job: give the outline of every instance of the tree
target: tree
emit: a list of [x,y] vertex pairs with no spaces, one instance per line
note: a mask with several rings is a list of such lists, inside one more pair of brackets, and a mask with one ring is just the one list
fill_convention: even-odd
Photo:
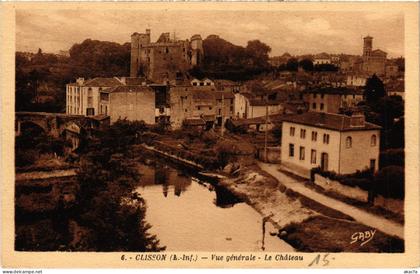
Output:
[[289,71],[297,71],[298,69],[298,60],[295,58],[291,58],[287,61],[286,68]]
[[376,102],[381,98],[385,96],[386,96],[385,88],[383,83],[380,79],[380,78],[375,75],[377,74],[373,74],[370,78],[367,79],[364,91],[364,95],[368,104],[371,104]]
[[313,63],[312,60],[308,59],[305,58],[300,61],[299,62],[299,67],[300,67],[306,71],[312,71],[314,66],[313,67]]
[[77,198],[78,202],[77,214],[79,223],[89,231],[85,245],[80,247],[80,250],[109,251],[161,251],[166,248],[161,247],[156,237],[148,232],[151,226],[145,222],[145,202],[141,196],[133,191],[140,177],[137,171],[135,162],[130,160],[130,146],[135,142],[137,134],[145,129],[144,123],[132,122],[121,120],[114,124],[109,130],[101,132],[97,139],[90,142],[87,153],[83,155],[81,167],[77,177],[80,187]]
[[247,55],[252,61],[255,66],[262,67],[267,67],[268,65],[269,53],[271,52],[271,48],[267,45],[258,40],[251,40],[253,41],[249,41],[245,50]]

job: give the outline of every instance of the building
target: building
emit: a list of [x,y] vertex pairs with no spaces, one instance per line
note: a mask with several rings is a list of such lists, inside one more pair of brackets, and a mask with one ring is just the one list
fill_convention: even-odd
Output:
[[373,41],[373,37],[369,36],[367,36],[363,38],[364,42],[363,51],[362,59],[363,57],[363,66],[362,68],[363,72],[370,74],[384,75],[385,73],[385,66],[387,58],[387,53],[379,49],[373,50],[372,49]]
[[363,87],[367,84],[366,83],[368,77],[360,74],[348,74],[347,77],[346,81],[346,85],[349,87]]
[[355,107],[359,102],[363,101],[363,90],[360,88],[338,87],[339,88],[328,87],[323,88],[316,88],[305,90],[304,93],[303,99],[308,106],[309,111],[323,112],[328,113],[339,113],[342,109]]
[[139,85],[132,86],[127,85],[123,86],[118,86],[105,89],[100,92],[100,114],[110,116],[110,122],[113,123],[120,119],[126,119],[130,121],[143,121],[147,124],[154,124],[156,115],[155,112],[155,92],[151,87],[145,86],[137,86]]
[[121,79],[115,77],[109,78],[98,77],[88,80],[83,79],[85,78],[78,78],[75,83],[71,83],[66,85],[66,114],[78,115],[93,116],[98,114],[100,105],[99,98],[99,93],[103,90],[109,88],[114,87],[125,84]]
[[396,77],[399,76],[399,70],[398,65],[391,61],[390,61],[386,63],[385,68],[385,76],[388,78]]
[[162,33],[156,42],[151,42],[151,30],[147,28],[145,33],[138,33],[136,32],[131,35],[131,54],[130,77],[146,76],[149,79],[157,83],[161,83],[176,79],[182,78],[185,73],[194,66],[199,66],[204,55],[201,36],[197,34],[192,36],[190,40],[177,40],[175,37],[171,38],[169,33]]
[[234,96],[234,102],[235,118],[244,118],[246,119],[258,117],[265,116],[268,111],[268,115],[283,113],[284,108],[282,102],[277,99],[270,99],[269,97],[262,95],[258,96],[250,93],[236,93]]
[[319,54],[318,54],[314,56],[313,61],[313,65],[331,64],[332,63],[331,56],[328,54],[324,52]]
[[231,119],[234,115],[234,94],[229,91],[216,91],[213,85],[213,89],[207,89],[201,86],[184,85],[170,86],[170,108],[171,112],[170,119],[171,128],[179,128],[183,125],[184,121],[193,122],[204,120],[207,125],[216,125],[221,126],[227,119]]
[[350,174],[370,167],[374,172],[378,170],[380,127],[374,124],[366,122],[363,115],[348,116],[328,113],[307,112],[303,114],[290,116],[284,118],[282,126],[281,151],[281,162],[284,166],[294,170],[299,173],[307,175],[309,170],[316,167],[320,167],[325,171],[333,171],[340,174]]

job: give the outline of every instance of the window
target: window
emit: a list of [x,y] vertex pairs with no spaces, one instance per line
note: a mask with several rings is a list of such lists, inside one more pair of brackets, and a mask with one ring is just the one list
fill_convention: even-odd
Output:
[[376,146],[376,135],[372,135],[371,138],[371,146]]
[[346,139],[346,148],[351,148],[352,146],[352,137],[348,136]]
[[290,127],[290,136],[294,136],[295,132],[295,128],[294,127]]
[[299,160],[304,160],[305,158],[305,148],[301,146],[300,145],[299,152]]
[[306,135],[306,130],[305,129],[301,129],[300,132],[300,138],[305,139]]
[[323,99],[324,98],[324,94],[321,94],[321,98]]
[[108,110],[106,105],[105,108],[105,115],[108,115]]
[[320,110],[324,110],[324,104],[322,102],[320,105]]
[[103,101],[109,101],[109,94],[107,93],[100,93],[100,100]]
[[316,103],[313,103],[312,105],[312,109],[316,109]]
[[201,107],[199,106],[196,108],[199,110],[201,110]]
[[95,115],[94,110],[94,108],[88,108],[86,109],[87,113],[87,116],[93,115],[91,116]]
[[289,157],[294,157],[294,144],[289,144]]
[[316,93],[313,93],[313,98],[316,98],[317,97]]
[[329,134],[324,134],[323,137],[323,143],[325,144],[329,144]]
[[312,132],[312,139],[311,137],[312,141],[317,141],[317,132],[313,131]]
[[316,150],[313,150],[312,148],[311,153],[311,164],[316,164]]

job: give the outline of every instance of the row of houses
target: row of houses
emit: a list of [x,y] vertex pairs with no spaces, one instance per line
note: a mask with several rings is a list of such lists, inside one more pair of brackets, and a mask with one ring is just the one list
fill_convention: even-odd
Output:
[[238,85],[229,81],[212,81],[208,79],[199,80],[195,79],[172,85],[151,83],[144,78],[104,78],[100,77],[88,80],[80,78],[66,86],[66,113],[70,114],[90,116],[109,116],[112,124],[119,119],[142,120],[149,124],[153,124],[163,122],[171,125],[174,129],[182,126],[184,122],[193,119],[209,122],[213,125],[220,125],[227,119],[234,118],[234,94],[232,90],[238,90]]

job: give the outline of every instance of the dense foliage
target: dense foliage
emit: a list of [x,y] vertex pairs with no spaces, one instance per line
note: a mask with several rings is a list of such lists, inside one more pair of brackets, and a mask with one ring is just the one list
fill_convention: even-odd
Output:
[[204,58],[202,66],[199,68],[195,68],[189,72],[194,76],[199,78],[205,76],[220,79],[243,80],[247,80],[270,69],[268,61],[271,48],[263,42],[256,40],[248,41],[247,46],[245,47],[235,45],[223,39],[216,35],[211,35],[203,40]]
[[70,50],[70,57],[58,56],[54,54],[43,53],[41,48],[36,55],[30,56],[21,52],[16,52],[16,111],[23,111],[65,112],[65,84],[72,82],[78,77],[90,78],[95,77],[101,77],[126,76],[129,74],[130,58],[130,44],[128,43],[121,45],[117,43],[100,41],[88,39],[79,44],[74,44]]
[[135,162],[130,159],[130,146],[134,144],[139,133],[145,129],[143,122],[118,121],[108,130],[101,133],[96,139],[91,141],[87,149],[87,153],[82,156],[80,172],[78,174],[78,181],[81,186],[77,196],[79,223],[90,231],[85,240],[85,244],[80,250],[111,251],[160,251],[164,249],[154,235],[150,235],[148,231],[151,226],[144,221],[146,208],[144,199],[137,193],[133,191],[140,177],[137,171]]

